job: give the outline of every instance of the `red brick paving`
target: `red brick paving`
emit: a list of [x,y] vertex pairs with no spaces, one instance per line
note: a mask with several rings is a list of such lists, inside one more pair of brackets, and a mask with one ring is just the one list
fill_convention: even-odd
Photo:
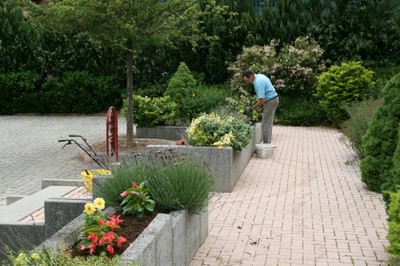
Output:
[[277,147],[272,158],[260,159],[255,156],[251,159],[231,193],[220,193],[214,196],[209,208],[209,233],[208,237],[195,256],[190,266],[207,265],[385,265],[388,258],[385,248],[388,244],[386,239],[387,229],[387,218],[383,201],[381,195],[367,190],[360,179],[359,163],[356,159],[355,153],[341,142],[342,134],[337,130],[320,127],[297,127],[275,126],[273,133],[273,142]]

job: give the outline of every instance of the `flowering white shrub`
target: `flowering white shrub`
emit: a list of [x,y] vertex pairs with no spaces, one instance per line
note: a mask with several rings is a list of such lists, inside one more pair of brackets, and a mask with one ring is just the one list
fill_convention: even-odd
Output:
[[270,77],[276,89],[287,94],[300,94],[313,95],[315,85],[317,81],[316,77],[326,69],[324,61],[322,60],[323,50],[316,41],[308,37],[298,37],[293,44],[287,44],[283,46],[279,53],[276,52],[278,44],[275,40],[271,41],[270,45],[262,47],[258,46],[244,47],[242,53],[238,55],[237,60],[228,69],[233,72],[233,76],[231,80],[231,89],[240,91],[246,88],[241,74],[248,68],[256,73],[262,73]]

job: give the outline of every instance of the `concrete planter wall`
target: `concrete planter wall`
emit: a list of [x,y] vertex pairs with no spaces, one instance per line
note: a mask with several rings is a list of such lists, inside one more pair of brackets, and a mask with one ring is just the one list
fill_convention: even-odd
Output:
[[229,147],[218,148],[214,147],[198,147],[187,145],[150,145],[145,148],[153,151],[169,149],[170,150],[172,149],[184,154],[192,155],[208,163],[212,168],[215,178],[215,185],[214,190],[217,192],[231,192],[247,164],[255,152],[255,145],[261,142],[262,139],[261,124],[256,124],[254,127],[254,134],[251,143],[241,151],[236,151]]
[[[133,243],[128,248],[121,256],[121,265],[123,265],[134,262],[139,264],[149,266],[154,265],[189,265],[193,257],[208,235],[208,211],[195,215],[190,215],[186,210],[173,212],[169,214],[159,214]],[[54,252],[58,252],[63,249],[72,245],[77,242],[81,228],[84,224],[84,213],[69,223],[35,249],[39,251],[43,249]],[[111,215],[115,212],[115,208],[108,208],[103,212],[107,215]]]
[[187,132],[186,134],[187,127],[185,126],[167,126],[145,127],[141,127],[137,126],[136,129],[136,137],[139,138],[149,138],[162,139],[173,140],[175,141],[187,137]]

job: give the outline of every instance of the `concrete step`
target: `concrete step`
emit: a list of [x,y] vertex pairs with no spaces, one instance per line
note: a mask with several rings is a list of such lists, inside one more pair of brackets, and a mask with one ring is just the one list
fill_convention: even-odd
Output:
[[22,219],[40,209],[44,207],[44,202],[51,198],[58,198],[62,197],[77,188],[76,186],[50,186],[31,195],[24,197],[9,205],[0,206],[0,223],[5,224],[3,223],[17,222]]

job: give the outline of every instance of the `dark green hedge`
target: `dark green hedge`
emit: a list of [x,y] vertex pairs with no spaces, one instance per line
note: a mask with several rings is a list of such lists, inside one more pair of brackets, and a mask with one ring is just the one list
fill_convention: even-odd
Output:
[[41,78],[38,74],[30,72],[6,73],[0,73],[0,114],[28,113],[77,113],[84,114],[100,112],[106,110],[111,106],[119,107],[123,104],[121,94],[125,88],[120,87],[115,78],[110,76],[102,76],[98,77],[85,71],[80,72],[71,72],[67,73],[62,77],[51,77]]

